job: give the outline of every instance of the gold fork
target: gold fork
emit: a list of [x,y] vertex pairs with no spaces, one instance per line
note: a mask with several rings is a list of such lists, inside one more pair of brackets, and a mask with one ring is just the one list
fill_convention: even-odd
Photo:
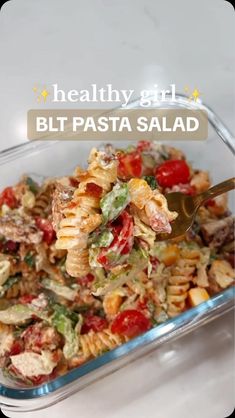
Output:
[[169,234],[165,234],[167,233],[157,235],[156,239],[159,241],[164,240],[175,238],[184,234],[189,230],[193,223],[197,212],[201,204],[207,200],[229,191],[235,188],[235,177],[227,180],[212,187],[206,191],[200,194],[193,196],[186,195],[182,193],[178,192],[174,192],[170,193],[165,196],[167,200],[168,207],[171,211],[175,211],[178,213],[178,217],[171,224],[172,228],[172,232]]

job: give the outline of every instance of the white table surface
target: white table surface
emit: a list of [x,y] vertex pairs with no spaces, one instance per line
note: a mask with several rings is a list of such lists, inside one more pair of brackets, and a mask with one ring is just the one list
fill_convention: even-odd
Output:
[[[91,83],[96,83],[101,87],[109,82],[119,89],[123,88],[139,90],[158,84],[162,88],[174,82],[179,92],[187,85],[191,88],[198,88],[203,94],[202,98],[218,113],[230,129],[234,132],[234,16],[232,7],[228,2],[217,0],[183,0],[177,1],[157,0],[86,0],[13,0],[5,4],[0,13],[0,123],[1,131],[0,150],[26,141],[26,110],[37,106],[32,90],[34,84],[47,85],[58,83],[63,89],[88,88]],[[234,385],[233,358],[234,343],[233,332],[233,317],[231,313],[180,340],[169,343],[146,358],[132,364],[66,400],[45,410],[23,414],[27,418],[75,416],[85,418],[147,418],[152,417],[173,418],[221,418],[229,415],[233,408]],[[6,412],[6,416],[20,416],[15,413]]]

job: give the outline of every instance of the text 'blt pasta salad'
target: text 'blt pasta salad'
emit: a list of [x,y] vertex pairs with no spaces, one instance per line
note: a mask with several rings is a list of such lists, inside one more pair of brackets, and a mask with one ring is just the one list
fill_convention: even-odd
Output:
[[15,186],[5,188],[0,195],[0,364],[5,375],[25,384],[38,385],[63,374],[67,371],[120,345],[132,338],[206,300],[234,283],[233,256],[234,220],[228,209],[226,194],[208,201],[200,208],[192,229],[185,235],[173,240],[157,242],[157,234],[171,232],[171,225],[179,214],[168,210],[165,194],[175,191],[193,195],[210,188],[208,172],[192,168],[182,152],[172,147],[142,141],[136,146],[131,146],[124,150],[116,150],[110,144],[100,151],[92,148],[86,169],[77,167],[71,176],[45,180],[40,186],[30,177],[24,176]]

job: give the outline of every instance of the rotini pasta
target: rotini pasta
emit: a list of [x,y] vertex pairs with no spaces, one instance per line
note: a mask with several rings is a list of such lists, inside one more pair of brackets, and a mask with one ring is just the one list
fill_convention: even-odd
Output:
[[121,336],[113,333],[108,329],[104,329],[103,331],[99,332],[95,332],[91,330],[88,334],[80,336],[80,342],[78,355],[82,357],[85,361],[86,360],[92,357],[96,357],[108,350],[111,350],[122,344],[123,342],[127,341],[127,338]]
[[171,269],[171,274],[168,280],[167,293],[167,305],[168,303],[167,312],[170,317],[175,316],[184,311],[186,307],[186,300],[188,296],[188,291],[190,287],[190,282],[192,281],[195,270],[198,262],[200,258],[200,251],[198,250],[183,248],[181,251],[180,257],[176,263]]
[[68,253],[66,263],[66,270],[71,276],[76,277],[85,275],[90,271],[89,262],[89,256],[87,248],[87,244],[88,234],[95,230],[102,223],[101,214],[99,213],[100,203],[100,197],[111,188],[111,184],[116,180],[117,172],[117,164],[115,160],[105,161],[105,153],[100,153],[93,149],[89,158],[89,166],[87,172],[82,172],[77,168],[75,175],[80,182],[78,187],[75,191],[72,199],[63,211],[65,218],[61,220],[57,237],[56,247],[60,249],[67,249]]

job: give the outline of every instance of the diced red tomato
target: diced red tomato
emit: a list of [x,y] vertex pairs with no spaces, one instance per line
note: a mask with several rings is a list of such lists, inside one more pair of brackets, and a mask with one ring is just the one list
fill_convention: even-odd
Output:
[[102,187],[101,187],[98,185],[92,182],[86,185],[86,192],[91,195],[98,198],[101,197],[103,191]]
[[37,298],[37,296],[28,294],[27,294],[23,296],[22,295],[19,299],[19,302],[22,304],[30,304],[32,301],[33,300],[36,298]]
[[91,330],[93,330],[94,332],[98,332],[108,327],[108,323],[106,319],[98,316],[99,315],[87,315],[84,320],[84,322],[81,329],[81,333],[83,334],[87,333]]
[[150,329],[151,325],[150,320],[143,315],[143,313],[137,310],[133,310],[129,309],[119,313],[114,320],[111,326],[111,332],[126,336],[130,338],[134,337]]
[[166,161],[158,167],[157,166],[156,173],[156,179],[158,183],[161,187],[171,187],[175,185],[180,183],[184,184],[189,182],[190,176],[190,172],[189,168],[187,164],[184,160],[170,160]]
[[137,145],[137,150],[141,152],[149,150],[151,147],[151,143],[150,141],[142,140],[143,141],[139,141]]
[[86,274],[88,275],[78,278],[78,283],[83,286],[87,286],[88,284],[93,282],[95,278],[91,273]]
[[5,252],[13,254],[17,252],[19,247],[19,243],[15,242],[11,240],[9,240],[4,243],[3,248]]
[[119,163],[118,168],[118,176],[122,178],[136,177],[140,177],[142,173],[142,160],[141,155],[139,151],[134,151],[130,153],[120,153],[118,156]]
[[24,347],[23,349],[23,342],[19,341],[15,340],[17,341],[14,341],[11,347],[9,354],[9,356],[11,356],[19,354],[23,351]]
[[43,240],[49,245],[53,242],[56,237],[56,235],[51,222],[49,220],[38,217],[35,218],[35,219],[37,227],[43,232]]
[[1,207],[4,203],[5,204],[12,209],[16,208],[18,206],[18,202],[16,198],[12,187],[8,187],[4,189],[0,195],[0,205]]
[[133,219],[131,215],[129,215],[127,211],[123,211],[121,215],[112,223],[111,222],[110,228],[114,238],[112,242],[109,247],[103,247],[100,252],[96,260],[107,269],[116,265],[118,261],[116,256],[116,260],[112,260],[109,256],[113,254],[117,255],[124,255],[129,254],[132,248],[134,240],[133,235],[134,224],[133,223]]

